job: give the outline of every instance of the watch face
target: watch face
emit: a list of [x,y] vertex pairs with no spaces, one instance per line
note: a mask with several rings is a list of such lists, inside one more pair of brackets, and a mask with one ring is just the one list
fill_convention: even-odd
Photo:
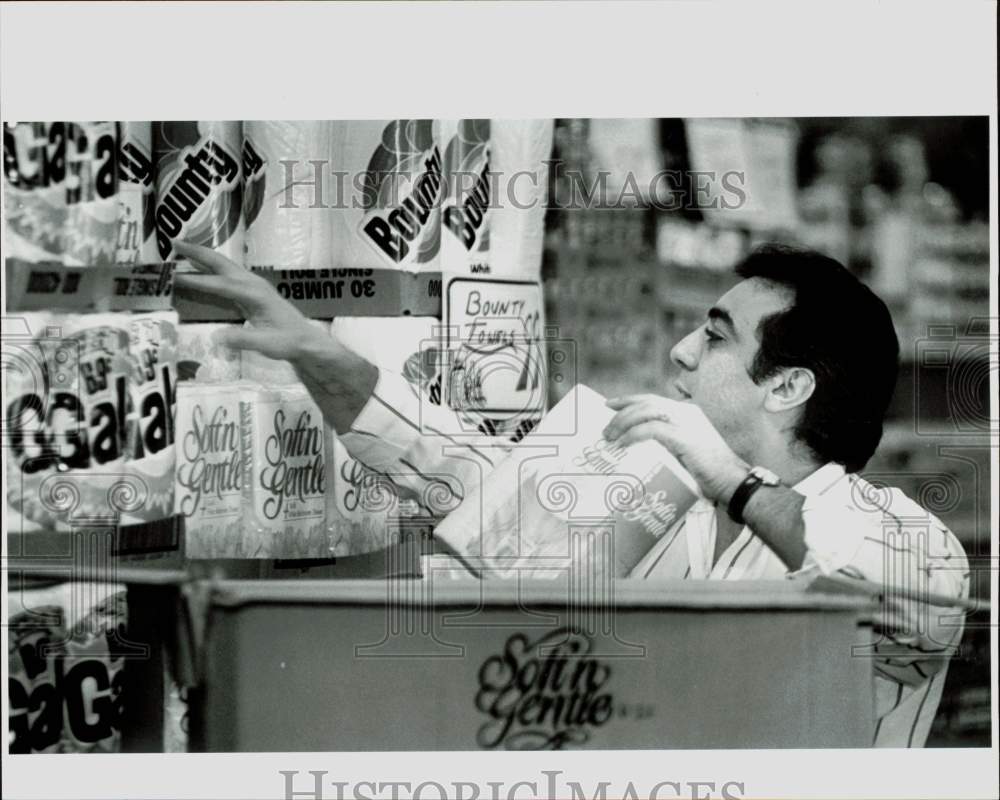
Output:
[[757,466],[750,471],[761,480],[762,484],[768,486],[775,486],[780,485],[781,482],[779,477],[769,470],[763,467]]

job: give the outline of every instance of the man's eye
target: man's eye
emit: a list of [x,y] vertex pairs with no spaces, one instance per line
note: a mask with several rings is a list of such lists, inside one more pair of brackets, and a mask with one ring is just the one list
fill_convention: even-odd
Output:
[[712,331],[706,327],[705,332],[706,339],[711,342],[723,341],[723,338]]

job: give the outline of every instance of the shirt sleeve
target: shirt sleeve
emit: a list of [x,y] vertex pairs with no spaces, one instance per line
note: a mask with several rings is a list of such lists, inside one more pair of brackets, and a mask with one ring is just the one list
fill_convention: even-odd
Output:
[[372,395],[348,430],[339,436],[341,442],[355,459],[417,498],[421,507],[433,517],[442,517],[449,512],[494,469],[496,465],[510,450],[512,440],[484,435],[476,428],[475,421],[433,402],[425,395],[420,395],[403,376],[382,369]]
[[[871,653],[878,673],[909,686],[919,684],[944,667],[957,646],[963,630],[963,611],[920,600],[935,595],[964,600],[969,595],[970,575],[967,558],[959,541],[943,523],[897,489],[880,489],[870,493],[851,491],[849,500],[838,494],[806,498],[803,508],[807,554],[802,570],[817,569],[825,574],[878,583],[884,587],[883,598],[875,624],[877,641]],[[847,476],[853,487],[860,478]]]

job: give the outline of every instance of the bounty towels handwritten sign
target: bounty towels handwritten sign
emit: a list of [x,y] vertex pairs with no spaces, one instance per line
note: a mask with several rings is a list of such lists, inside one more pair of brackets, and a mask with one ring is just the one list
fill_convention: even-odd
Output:
[[624,449],[602,439],[601,432],[613,415],[601,395],[578,384],[548,413],[542,421],[436,529],[435,534],[486,576],[558,577],[567,573],[625,576],[665,533],[681,520],[700,494],[696,483],[673,456],[657,442],[643,442]]

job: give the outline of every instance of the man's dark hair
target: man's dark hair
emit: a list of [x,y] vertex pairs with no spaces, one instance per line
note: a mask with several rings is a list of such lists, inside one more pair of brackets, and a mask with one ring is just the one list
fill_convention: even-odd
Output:
[[742,279],[759,278],[787,287],[794,292],[794,302],[788,309],[765,317],[758,325],[759,348],[751,366],[750,377],[759,383],[783,368],[798,367],[810,369],[815,374],[816,386],[795,429],[796,436],[820,461],[840,463],[851,473],[863,468],[874,452],[882,436],[883,420],[894,391],[898,369],[899,347],[891,316],[884,302],[837,261],[810,250],[767,244],[750,253],[734,270]]

